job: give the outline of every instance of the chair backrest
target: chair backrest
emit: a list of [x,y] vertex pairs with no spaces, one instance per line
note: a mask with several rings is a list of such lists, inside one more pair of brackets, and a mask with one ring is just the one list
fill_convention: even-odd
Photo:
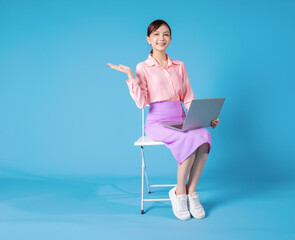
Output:
[[142,137],[144,137],[144,127],[145,121],[144,120],[145,116],[144,112],[145,114],[145,109],[147,106],[151,106],[148,104],[147,103],[146,107],[142,109]]

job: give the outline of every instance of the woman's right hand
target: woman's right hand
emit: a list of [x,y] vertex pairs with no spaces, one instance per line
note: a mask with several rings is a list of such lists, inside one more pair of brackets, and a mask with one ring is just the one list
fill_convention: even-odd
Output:
[[107,63],[107,65],[108,65],[112,68],[119,71],[124,73],[127,74],[129,79],[134,78],[134,76],[132,72],[132,69],[130,67],[119,64],[121,65],[118,65],[118,66],[111,63]]

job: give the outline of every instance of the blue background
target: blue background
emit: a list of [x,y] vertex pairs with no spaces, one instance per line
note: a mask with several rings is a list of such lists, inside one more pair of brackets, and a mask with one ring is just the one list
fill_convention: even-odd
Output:
[[[169,204],[150,204],[152,211],[144,216],[139,216],[140,202],[140,180],[141,168],[140,149],[132,145],[141,135],[141,113],[131,97],[126,82],[128,76],[111,68],[106,63],[129,65],[135,71],[136,64],[146,59],[151,49],[145,40],[148,25],[155,19],[163,19],[171,26],[172,40],[167,50],[170,57],[184,62],[196,98],[226,97],[217,129],[210,129],[212,136],[212,148],[200,180],[200,186],[215,194],[221,185],[214,185],[222,182],[231,189],[236,189],[239,197],[245,194],[240,190],[248,190],[248,196],[272,199],[278,192],[287,202],[283,211],[274,216],[268,216],[282,201],[268,205],[264,202],[254,213],[261,217],[261,230],[250,225],[248,230],[239,228],[244,222],[234,221],[237,225],[234,231],[230,228],[223,233],[226,239],[240,237],[239,231],[255,236],[282,237],[294,237],[294,218],[289,216],[294,210],[294,151],[294,94],[295,64],[294,1],[124,1],[80,1],[0,1],[0,170],[2,197],[13,210],[5,205],[1,206],[3,233],[15,239],[25,231],[38,227],[44,231],[55,228],[56,222],[70,221],[72,225],[58,225],[59,236],[75,238],[70,229],[74,228],[77,236],[91,239],[103,233],[94,227],[114,221],[113,213],[120,214],[116,221],[126,215],[128,220],[133,217],[143,225],[154,223],[154,219],[171,224],[187,226],[174,217]],[[171,153],[166,147],[147,147],[146,156],[150,161],[149,174],[157,179],[176,181],[177,164]],[[215,239],[208,232],[221,221],[226,222],[217,214],[216,222],[210,222],[210,217],[203,220],[203,237]],[[53,200],[45,197],[37,206],[30,201],[13,204],[15,199],[57,195]],[[90,200],[85,208],[75,202],[85,198]],[[59,218],[60,216],[78,214],[74,220]],[[103,193],[117,202],[114,206],[103,197]],[[216,197],[214,203],[225,201],[224,197]],[[124,197],[130,200],[127,205],[121,204]],[[35,214],[23,213],[20,206]],[[122,231],[127,234],[128,228],[122,227]],[[276,222],[264,223],[271,218]],[[97,205],[107,206],[105,211]],[[234,206],[227,205],[235,213]],[[77,218],[84,223],[79,226]],[[242,205],[236,208],[246,210]],[[18,233],[13,231],[9,229],[19,229]],[[192,236],[189,229],[186,236]],[[35,218],[36,211],[41,217]]]

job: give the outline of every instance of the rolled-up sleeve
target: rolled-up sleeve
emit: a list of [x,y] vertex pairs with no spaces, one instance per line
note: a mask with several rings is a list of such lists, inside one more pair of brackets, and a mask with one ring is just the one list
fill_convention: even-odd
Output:
[[183,91],[181,102],[182,101],[186,109],[188,110],[190,106],[192,100],[196,99],[195,98],[190,82],[188,76],[186,69],[186,68],[183,62],[182,61],[182,66],[183,88],[182,87]]
[[134,79],[130,79],[126,80],[127,86],[128,84],[129,91],[138,108],[143,109],[147,104],[147,84],[144,73],[141,66],[138,64],[137,63],[136,70],[136,78]]

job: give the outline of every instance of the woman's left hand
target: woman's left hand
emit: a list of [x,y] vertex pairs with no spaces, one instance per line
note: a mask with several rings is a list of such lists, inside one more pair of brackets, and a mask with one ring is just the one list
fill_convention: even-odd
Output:
[[213,129],[217,126],[220,121],[217,117],[215,120],[214,118],[211,122],[211,126]]

